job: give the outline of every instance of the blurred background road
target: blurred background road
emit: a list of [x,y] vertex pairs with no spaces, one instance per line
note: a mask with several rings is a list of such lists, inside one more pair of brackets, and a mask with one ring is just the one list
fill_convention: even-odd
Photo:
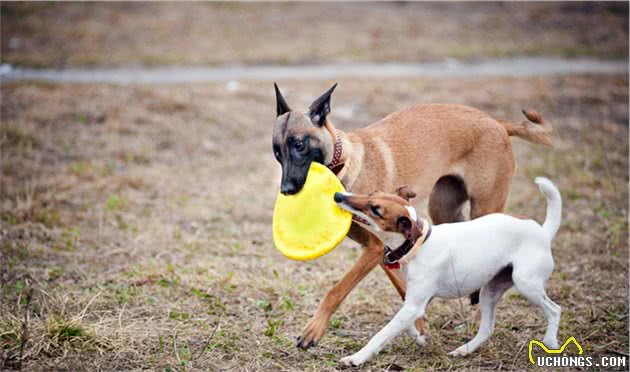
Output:
[[[300,111],[336,80],[340,84],[333,96],[331,120],[347,131],[373,123],[389,113],[416,103],[443,102],[472,105],[498,118],[521,120],[520,107],[536,108],[554,128],[554,147],[550,149],[513,139],[518,165],[507,210],[543,220],[544,205],[532,178],[545,174],[559,186],[565,200],[564,221],[554,246],[556,269],[548,285],[550,296],[564,308],[559,338],[576,336],[589,356],[628,354],[628,67],[628,3],[125,3],[1,3],[0,206],[0,368],[35,370],[256,370],[335,371],[340,357],[356,351],[395,314],[401,303],[380,270],[371,273],[340,307],[319,347],[305,352],[293,348],[294,340],[324,294],[357,258],[360,248],[348,240],[323,258],[307,263],[289,261],[274,249],[271,239],[272,208],[279,183],[279,167],[271,154],[271,133],[276,111],[271,79],[277,80],[291,106]],[[512,291],[499,306],[497,329],[489,344],[467,359],[452,359],[445,354],[473,336],[472,310],[466,302],[436,300],[427,310],[434,341],[427,348],[415,348],[402,336],[364,369],[369,370],[435,370],[527,370],[527,342],[545,332],[544,316]],[[168,80],[168,71],[243,71],[224,79]],[[22,79],[18,71],[49,72],[53,78],[82,72],[86,80]],[[388,73],[386,66],[411,66],[431,73]],[[375,69],[352,74],[338,72],[367,64]],[[154,74],[159,81],[136,81],[145,73]],[[518,73],[518,61],[526,61],[527,74]],[[96,79],[105,70],[112,79]],[[332,74],[317,74],[333,65]],[[590,69],[575,69],[586,62]]]
[[2,61],[17,65],[36,67],[162,65],[287,64],[309,64],[327,62],[402,62],[433,61],[445,58],[479,58],[541,55],[570,57],[583,56],[626,59],[628,46],[627,3],[504,3],[494,2],[477,4],[455,3],[410,3],[406,2],[362,4],[354,3],[177,3],[95,3],[46,3],[2,4]]

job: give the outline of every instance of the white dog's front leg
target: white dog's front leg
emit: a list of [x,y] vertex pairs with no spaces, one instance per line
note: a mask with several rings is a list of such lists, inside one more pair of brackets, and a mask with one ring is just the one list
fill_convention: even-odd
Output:
[[362,364],[369,360],[373,355],[377,353],[393,338],[410,327],[414,326],[415,319],[423,314],[418,313],[423,312],[419,307],[411,304],[406,303],[389,323],[371,339],[367,345],[363,347],[360,351],[350,356],[342,358],[340,362],[344,364],[357,366]]

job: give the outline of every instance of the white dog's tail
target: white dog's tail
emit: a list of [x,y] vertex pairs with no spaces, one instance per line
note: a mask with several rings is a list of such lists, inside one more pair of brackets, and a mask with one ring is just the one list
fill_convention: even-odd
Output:
[[542,227],[548,235],[550,240],[554,238],[559,228],[561,222],[562,204],[561,196],[559,191],[550,180],[544,177],[536,177],[535,182],[539,187],[539,188],[545,195],[547,199],[547,213],[545,221]]

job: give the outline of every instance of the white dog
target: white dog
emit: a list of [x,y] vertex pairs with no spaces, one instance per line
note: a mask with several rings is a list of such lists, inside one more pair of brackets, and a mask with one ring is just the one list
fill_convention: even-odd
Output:
[[407,279],[407,296],[403,306],[393,319],[358,352],[340,360],[345,364],[360,365],[377,353],[394,337],[405,331],[420,345],[427,343],[414,326],[415,319],[424,315],[426,307],[433,297],[452,299],[466,296],[480,288],[480,301],[481,319],[478,333],[471,341],[448,354],[455,356],[462,356],[473,352],[485,342],[493,332],[496,306],[503,293],[512,286],[532,303],[542,307],[548,323],[543,342],[548,348],[558,348],[557,335],[561,311],[560,307],[545,294],[545,283],[553,271],[554,263],[551,251],[551,243],[560,225],[562,204],[560,193],[547,178],[538,177],[535,181],[547,199],[547,217],[542,226],[530,219],[524,219],[505,214],[492,214],[466,222],[430,226],[427,221],[417,218],[416,210],[407,201],[416,195],[405,187],[398,188],[396,195],[379,192],[366,195],[358,195],[347,193],[336,193],[335,199],[339,206],[353,213],[355,220],[382,239],[386,246],[385,265],[401,264]]

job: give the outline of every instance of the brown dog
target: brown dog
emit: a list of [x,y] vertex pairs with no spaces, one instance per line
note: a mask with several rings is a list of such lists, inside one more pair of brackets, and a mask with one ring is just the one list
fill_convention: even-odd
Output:
[[[393,192],[396,185],[407,184],[418,193],[416,201],[428,197],[429,214],[434,224],[463,221],[462,209],[466,201],[470,201],[470,219],[504,210],[514,170],[515,161],[509,136],[517,136],[534,143],[551,145],[551,127],[543,122],[540,115],[532,111],[523,111],[528,120],[518,124],[507,121],[494,119],[479,110],[461,105],[437,104],[417,105],[391,114],[373,125],[346,133],[335,128],[329,119],[331,95],[337,84],[313,102],[307,113],[291,111],[276,84],[277,117],[273,132],[273,152],[282,167],[281,193],[294,195],[303,187],[310,164],[314,161],[327,165],[335,172],[347,190],[356,193],[368,193],[375,190]],[[383,263],[383,244],[379,239],[354,222],[348,236],[365,247],[357,262],[327,294],[306,326],[298,340],[298,347],[305,348],[316,345],[326,330],[330,317],[350,291],[376,266]],[[402,298],[405,296],[405,284],[398,270],[384,270]],[[415,326],[426,334],[426,322],[419,318]]]

